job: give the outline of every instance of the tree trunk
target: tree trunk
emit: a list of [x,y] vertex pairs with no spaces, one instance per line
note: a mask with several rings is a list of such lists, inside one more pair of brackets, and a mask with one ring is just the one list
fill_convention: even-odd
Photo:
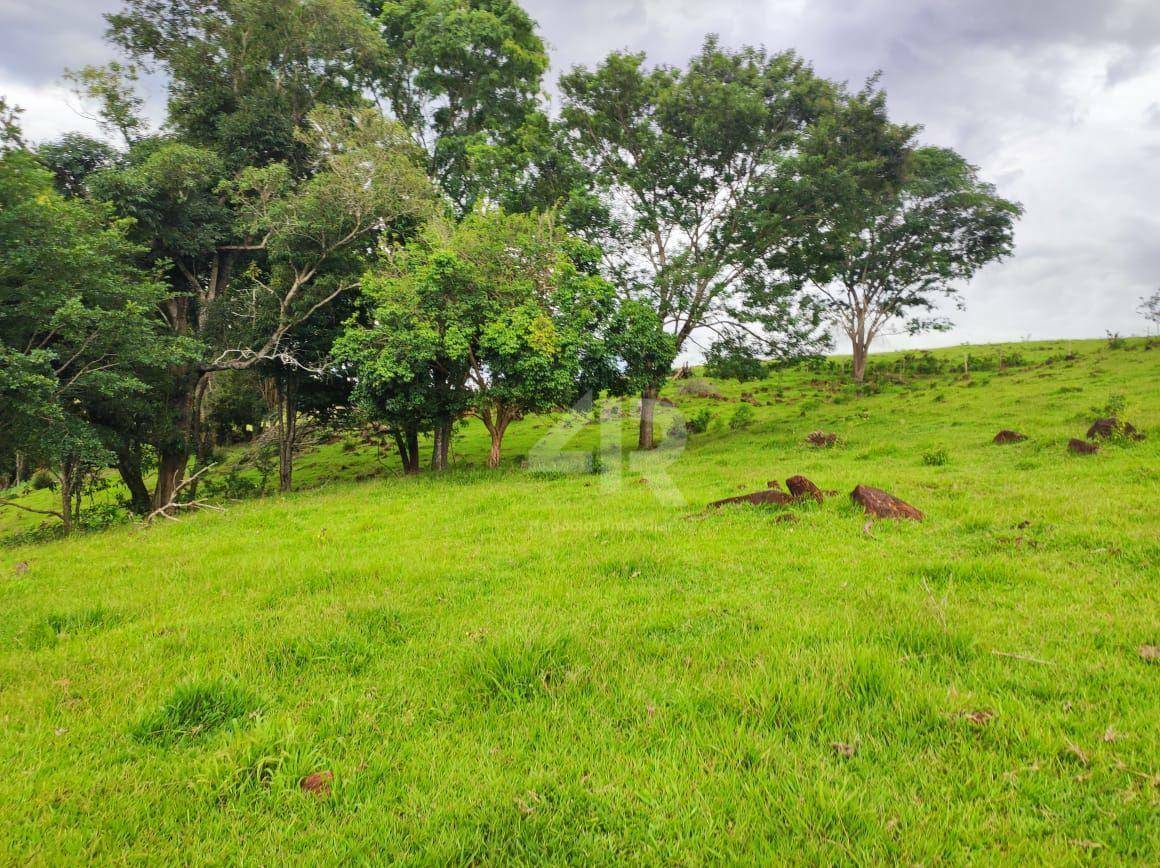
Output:
[[650,450],[655,448],[656,444],[654,438],[654,416],[656,403],[660,388],[660,384],[649,384],[642,392],[641,400],[638,448],[642,450]]
[[292,489],[293,455],[296,442],[298,401],[298,372],[288,371],[280,374],[277,378],[276,385],[279,433],[279,483],[281,492],[288,492]]
[[[212,373],[206,373],[199,380],[194,393],[192,413],[190,420],[191,430],[190,441],[194,450],[195,470],[199,470],[209,464],[213,453],[212,433],[204,423],[203,414],[204,400],[211,383]],[[196,499],[200,476],[190,483],[188,496],[191,500]]]
[[500,463],[502,443],[508,424],[507,418],[501,413],[500,413],[495,424],[487,426],[491,437],[491,443],[488,460],[488,466],[493,469],[497,468]]
[[433,434],[432,470],[447,470],[452,427],[452,419],[442,419],[435,424]]
[[26,460],[23,453],[18,451],[14,457],[14,486],[18,486],[24,481],[25,465]]
[[153,494],[151,506],[153,510],[158,510],[170,504],[175,497],[178,487],[182,483],[190,455],[188,450],[184,445],[178,446],[169,446],[159,451],[158,462],[158,475]]
[[204,374],[198,369],[188,367],[174,374],[174,393],[170,403],[175,416],[176,435],[163,445],[157,445],[158,459],[158,475],[152,498],[152,507],[155,511],[171,503],[184,478],[192,450],[196,449],[198,425],[197,417],[199,412],[198,401]]
[[60,501],[61,507],[60,514],[63,524],[63,531],[65,535],[71,534],[73,523],[73,491],[75,479],[75,459],[67,456],[62,462],[60,480]]
[[856,338],[852,340],[853,368],[853,376],[856,383],[862,384],[864,380],[868,354],[868,341]]
[[418,437],[418,429],[412,428],[406,432],[407,456],[407,460],[405,466],[405,472],[409,475],[419,474],[420,464]]
[[149,491],[144,481],[141,466],[141,445],[135,442],[118,445],[116,452],[117,468],[122,480],[129,492],[129,507],[135,514],[144,516],[149,513],[151,500]]

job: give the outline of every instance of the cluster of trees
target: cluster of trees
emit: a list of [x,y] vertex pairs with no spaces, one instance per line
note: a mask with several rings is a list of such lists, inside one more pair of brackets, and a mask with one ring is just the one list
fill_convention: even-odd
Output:
[[[613,53],[593,68],[578,67],[560,78],[561,110],[549,117],[542,91],[548,56],[533,22],[514,0],[127,0],[107,30],[123,61],[68,73],[116,145],[75,134],[33,148],[22,140],[18,112],[0,101],[0,475],[18,480],[32,467],[50,468],[60,482],[60,518],[68,525],[85,475],[116,467],[136,513],[163,512],[191,493],[217,439],[259,420],[278,435],[281,488],[290,489],[299,418],[347,412],[388,430],[407,473],[420,469],[420,438],[431,435],[433,468],[446,467],[453,426],[470,416],[487,426],[495,466],[507,427],[523,415],[568,405],[588,391],[641,394],[639,446],[654,447],[653,405],[675,357],[697,342],[728,368],[819,352],[835,323],[852,341],[858,379],[874,336],[903,322],[912,331],[945,324],[927,313],[981,266],[1010,252],[1019,206],[1003,199],[955,152],[921,145],[916,127],[893,123],[876,81],[856,92],[819,76],[794,53],[724,48],[711,36],[685,67],[650,66],[642,54]],[[164,124],[151,130],[135,85],[141,72],[162,76],[169,94]]]

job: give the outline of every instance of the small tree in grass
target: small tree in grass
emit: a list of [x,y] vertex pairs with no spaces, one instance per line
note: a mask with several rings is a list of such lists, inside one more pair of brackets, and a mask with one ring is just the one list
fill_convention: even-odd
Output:
[[1160,328],[1160,289],[1156,289],[1150,297],[1140,299],[1140,304],[1137,309],[1146,320],[1154,327]]
[[948,320],[932,315],[937,299],[957,296],[959,284],[975,275],[981,267],[1012,253],[1014,223],[1023,211],[1020,205],[998,196],[993,186],[979,179],[977,170],[951,149],[921,146],[917,140],[920,127],[892,124],[887,115],[885,94],[871,81],[860,93],[840,93],[833,106],[803,138],[799,152],[783,164],[777,181],[769,186],[771,210],[795,214],[799,230],[768,259],[772,266],[783,271],[794,286],[807,289],[852,342],[854,380],[863,381],[868,353],[873,341],[889,328],[901,326],[910,333],[950,328]]
[[482,420],[490,435],[489,466],[499,465],[504,437],[511,423],[530,413],[545,412],[570,405],[586,392],[635,387],[643,368],[671,364],[671,341],[659,336],[654,314],[642,305],[620,304],[612,287],[595,273],[596,251],[561,231],[551,215],[511,214],[496,209],[472,213],[460,225],[434,224],[421,241],[407,246],[364,284],[372,325],[353,327],[339,344],[338,359],[353,366],[358,400],[392,426],[406,469],[415,470],[414,450],[420,431],[440,428],[442,418],[470,415]]

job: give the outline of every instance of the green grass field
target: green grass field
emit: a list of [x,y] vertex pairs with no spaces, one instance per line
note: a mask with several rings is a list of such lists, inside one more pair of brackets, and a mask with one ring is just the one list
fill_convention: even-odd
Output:
[[[971,347],[976,370],[962,378],[963,348],[935,352],[960,367],[931,374],[908,373],[899,355],[874,360],[897,379],[860,398],[832,371],[793,370],[747,385],[712,383],[723,399],[687,397],[675,381],[666,392],[687,417],[708,406],[716,416],[708,431],[652,456],[607,452],[604,475],[539,473],[523,466],[554,420],[530,419],[512,429],[501,470],[487,472],[482,425],[466,425],[450,473],[403,479],[368,449],[331,443],[301,457],[298,494],[247,501],[151,527],[128,525],[59,542],[0,548],[0,861],[7,862],[610,862],[1157,862],[1160,858],[1160,663],[1146,659],[1160,640],[1160,350],[1136,339],[1115,350],[1102,341],[1007,345],[1023,364],[996,370],[997,347]],[[789,511],[752,507],[706,510],[705,503],[800,473],[840,495]],[[1095,456],[1069,456],[1065,448],[1116,395],[1146,441],[1108,444]],[[871,524],[847,497],[858,482],[885,488],[925,511],[925,522]],[[567,449],[588,454],[615,425],[576,419]],[[748,428],[728,427],[743,390],[760,403]],[[836,448],[815,450],[802,441],[815,428],[839,434]],[[332,772],[329,794],[307,792],[300,783],[314,772]],[[1029,435],[1027,442],[997,447],[990,438],[1008,426]],[[6,511],[0,533],[11,534],[38,520]]]

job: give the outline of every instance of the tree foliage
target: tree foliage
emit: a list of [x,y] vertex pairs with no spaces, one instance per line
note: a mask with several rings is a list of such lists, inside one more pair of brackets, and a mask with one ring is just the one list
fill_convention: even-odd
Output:
[[354,366],[358,382],[356,397],[404,441],[443,418],[469,414],[482,420],[492,439],[491,465],[497,465],[504,435],[510,423],[526,415],[569,406],[587,391],[621,390],[635,384],[640,361],[653,357],[671,362],[671,342],[659,337],[655,317],[646,307],[619,304],[613,287],[593,272],[594,250],[563,232],[551,215],[511,214],[492,209],[477,211],[458,224],[436,224],[367,281],[364,290],[373,308],[370,327],[354,327],[340,344],[340,359]]
[[105,464],[111,457],[108,434],[100,423],[103,403],[130,401],[148,387],[137,374],[141,368],[158,368],[189,348],[158,336],[153,311],[165,293],[164,287],[136,265],[140,251],[129,241],[127,222],[115,220],[109,207],[66,197],[55,190],[52,175],[24,148],[15,144],[0,154],[0,441],[29,460],[56,469],[61,476],[62,508],[57,514],[68,526],[74,509],[69,499],[84,467]]
[[772,265],[785,271],[792,285],[806,287],[853,343],[855,378],[861,381],[869,345],[886,328],[898,323],[911,333],[948,327],[948,321],[932,314],[939,299],[957,295],[961,282],[969,279],[984,265],[1008,255],[1013,247],[1013,229],[1022,207],[997,195],[994,186],[979,179],[977,170],[952,150],[919,144],[919,127],[894,124],[888,119],[885,94],[872,81],[858,93],[841,93],[831,109],[809,132],[770,190],[771,208],[798,215],[798,232],[769,258]]
[[538,101],[542,77],[549,61],[535,24],[515,0],[362,0],[378,20],[384,44],[374,89],[396,118],[409,129],[428,156],[429,173],[462,215],[468,213],[480,197],[502,195],[503,187],[480,166],[496,167],[498,158],[504,165],[503,177],[509,177],[528,161],[527,148],[533,130],[545,128]]
[[[603,249],[606,274],[628,297],[650,304],[680,351],[699,329],[747,334],[770,354],[791,354],[814,343],[817,320],[797,309],[792,292],[769,268],[768,254],[779,247],[792,229],[792,215],[769,209],[764,186],[793,151],[832,90],[794,53],[769,54],[759,49],[726,50],[711,36],[685,69],[646,67],[644,55],[613,53],[593,70],[578,68],[560,79],[564,102],[562,113],[575,157],[591,172],[594,183],[586,198],[586,231]],[[652,445],[651,416],[642,415],[641,447]]]

